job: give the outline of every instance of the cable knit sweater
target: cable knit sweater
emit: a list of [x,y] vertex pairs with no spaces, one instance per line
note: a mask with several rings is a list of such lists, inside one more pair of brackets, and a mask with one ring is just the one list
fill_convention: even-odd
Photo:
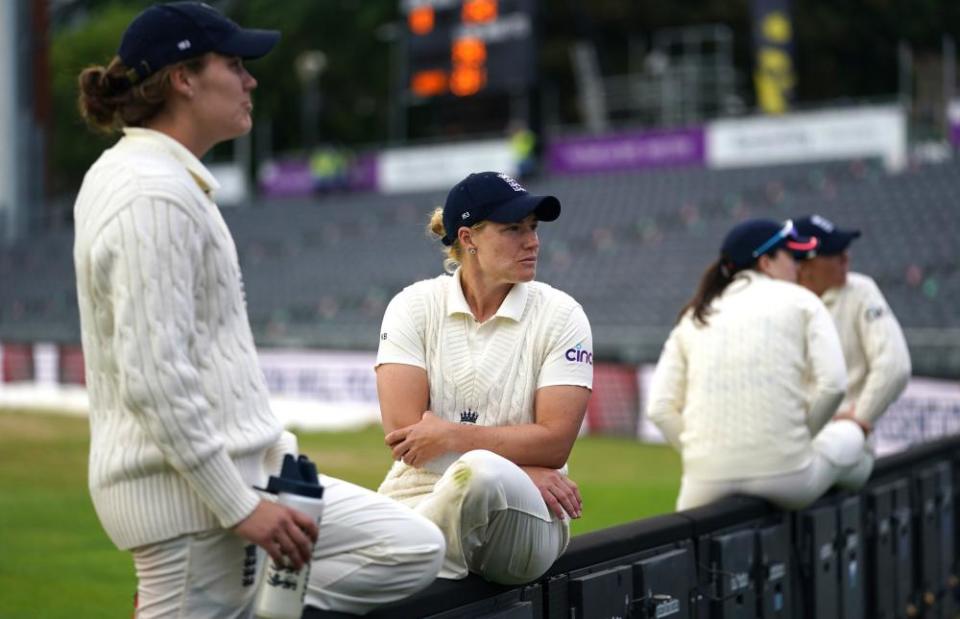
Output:
[[91,444],[88,479],[94,504],[105,530],[119,548],[131,548],[202,530],[233,526],[251,513],[259,499],[251,485],[263,481],[265,456],[281,435],[281,427],[272,413],[249,327],[235,246],[211,195],[218,184],[200,162],[181,144],[161,133],[144,129],[125,129],[125,137],[100,157],[87,173],[75,205],[75,263],[83,345],[90,402]]
[[901,327],[875,282],[869,276],[849,272],[846,285],[828,290],[821,296],[835,322],[840,338],[847,367],[848,385],[847,396],[840,408],[843,413],[853,410],[856,417],[873,425],[906,387],[911,373],[911,360]]
[[842,352],[836,330],[827,309],[814,294],[797,285],[773,279],[753,270],[741,272],[712,304],[707,327],[697,324],[689,311],[670,334],[657,365],[650,390],[648,416],[681,453],[685,476],[702,481],[739,479],[791,472],[806,466],[813,457],[811,439],[831,417],[843,397],[846,379]]
[[[482,324],[476,322],[464,297],[458,272],[450,276],[444,275],[408,286],[393,299],[385,312],[376,364],[399,363],[418,366],[427,370],[430,392],[430,407],[434,413],[449,421],[490,426],[501,426],[533,423],[535,393],[538,388],[556,385],[574,385],[592,388],[592,340],[588,320],[580,305],[569,295],[540,282],[515,284],[494,316]],[[429,462],[422,468],[413,468],[400,461],[395,462],[380,488],[381,492],[413,506],[430,491],[448,466],[462,454],[450,453]]]

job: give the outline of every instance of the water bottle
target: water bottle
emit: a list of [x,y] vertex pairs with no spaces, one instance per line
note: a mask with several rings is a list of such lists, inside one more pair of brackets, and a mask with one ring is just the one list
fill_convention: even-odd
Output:
[[[277,562],[270,558],[260,583],[255,606],[255,616],[264,619],[300,619],[310,571],[311,564],[307,561],[299,571]],[[315,464],[303,455],[296,459],[288,453],[284,458],[280,476],[270,476],[266,491],[277,495],[279,503],[298,510],[310,516],[319,527],[323,511],[323,486],[320,485]]]

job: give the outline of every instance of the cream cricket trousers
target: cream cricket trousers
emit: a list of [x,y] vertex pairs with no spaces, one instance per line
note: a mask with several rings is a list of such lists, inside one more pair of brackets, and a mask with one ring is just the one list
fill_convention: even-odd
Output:
[[[366,489],[334,478],[321,476],[324,491],[325,508],[314,553],[305,604],[336,611],[363,614],[380,605],[403,598],[424,588],[435,579],[443,561],[445,541],[437,527],[409,508]],[[140,619],[212,617],[233,619],[252,617],[254,600],[266,555],[262,549],[224,529],[184,536],[132,550],[138,581],[138,608],[135,616]]]
[[766,499],[784,509],[800,509],[812,503],[834,485],[849,489],[858,489],[866,482],[873,468],[874,457],[872,448],[864,438],[863,432],[855,422],[848,420],[839,420],[828,423],[812,441],[814,455],[812,461],[802,469],[788,473],[740,479],[701,481],[683,477],[677,503],[677,511],[701,506],[735,494],[754,496]]
[[527,474],[514,463],[490,451],[475,450],[466,453],[449,466],[432,491],[416,504],[415,510],[439,526],[446,540],[447,550],[440,578],[460,579],[473,572],[492,582],[511,585],[532,581],[543,575],[565,549],[569,539],[569,522],[552,515],[538,489]]

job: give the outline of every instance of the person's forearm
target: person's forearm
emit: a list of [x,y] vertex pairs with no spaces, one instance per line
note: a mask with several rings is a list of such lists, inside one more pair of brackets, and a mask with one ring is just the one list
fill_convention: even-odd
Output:
[[854,404],[854,413],[855,417],[873,425],[905,388],[909,380],[911,370],[908,357],[905,362],[886,364],[878,367],[872,368],[859,399]]
[[572,442],[540,424],[528,424],[492,427],[463,424],[456,424],[451,427],[449,440],[451,451],[463,453],[477,449],[484,449],[496,453],[521,466],[538,466],[559,469],[566,463],[572,448]]

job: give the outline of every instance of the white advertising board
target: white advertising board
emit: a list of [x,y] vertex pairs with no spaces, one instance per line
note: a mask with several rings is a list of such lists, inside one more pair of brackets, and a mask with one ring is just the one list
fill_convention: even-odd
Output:
[[396,193],[447,189],[473,172],[490,170],[517,176],[516,158],[507,139],[490,140],[447,145],[427,146],[385,150],[378,157],[378,189],[384,193]]
[[271,406],[286,428],[335,430],[356,428],[380,421],[374,366],[375,354],[371,352],[339,352],[284,349],[259,349],[258,355],[271,397]]
[[880,157],[890,171],[899,171],[906,165],[907,151],[906,118],[900,106],[871,106],[865,107],[716,121],[708,124],[706,132],[706,158],[708,167],[723,168],[798,163],[814,161],[866,157]]
[[233,163],[215,163],[208,166],[210,172],[220,185],[214,195],[214,199],[219,206],[240,206],[249,200],[249,184],[246,175],[240,165]]
[[904,450],[910,446],[960,432],[960,382],[916,377],[911,379],[905,391],[880,419],[875,428],[877,453],[881,455]]
[[[960,433],[960,382],[919,377],[913,377],[905,390],[878,421],[872,438],[878,456],[901,451],[913,445]],[[658,429],[646,416],[647,399],[655,365],[645,364],[637,368],[640,399],[640,412],[637,433],[638,440],[650,443],[664,443],[665,439]]]

